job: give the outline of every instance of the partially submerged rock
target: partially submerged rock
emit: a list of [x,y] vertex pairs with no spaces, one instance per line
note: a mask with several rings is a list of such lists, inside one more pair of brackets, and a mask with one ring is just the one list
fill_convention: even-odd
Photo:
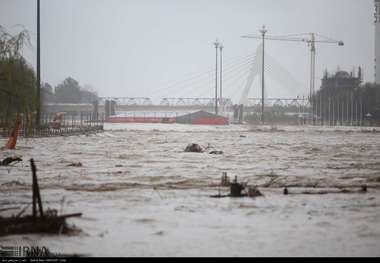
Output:
[[261,193],[257,187],[249,187],[248,190],[248,196],[253,198],[256,197],[260,197],[264,195]]
[[68,165],[68,166],[73,167],[81,167],[84,165],[80,162],[73,162]]
[[211,151],[210,154],[219,155],[221,155],[225,153],[222,151]]
[[185,152],[189,152],[200,153],[204,152],[203,148],[199,145],[197,144],[190,144],[186,147]]

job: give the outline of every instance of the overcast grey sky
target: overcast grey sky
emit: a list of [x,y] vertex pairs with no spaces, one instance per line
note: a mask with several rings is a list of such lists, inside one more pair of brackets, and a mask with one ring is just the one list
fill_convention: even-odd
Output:
[[[244,57],[254,52],[260,41],[240,38],[243,34],[256,34],[264,23],[271,35],[282,35],[313,32],[346,42],[344,47],[328,44],[318,44],[317,49],[317,78],[322,77],[324,68],[335,71],[338,65],[343,69],[350,70],[355,66],[363,66],[365,81],[373,81],[374,49],[373,0],[157,0],[41,0],[41,40],[42,80],[55,86],[68,76],[77,79],[81,85],[89,84],[102,96],[146,96],[157,98],[168,96],[203,97],[212,97],[214,91],[212,70],[215,63],[215,50],[212,43],[217,38],[223,42],[226,67],[231,66],[231,74],[226,76],[225,94],[236,101],[239,97],[248,73],[244,64]],[[22,24],[32,33],[33,47],[26,49],[24,53],[30,63],[35,66],[36,0],[0,0],[0,24],[13,32],[19,30],[13,25]],[[309,62],[309,48],[303,43],[267,42],[266,51],[273,57],[304,85],[304,94],[308,94]],[[268,96],[272,97],[301,95],[299,91],[292,91],[268,80]],[[257,85],[251,95],[254,96],[260,94]]]

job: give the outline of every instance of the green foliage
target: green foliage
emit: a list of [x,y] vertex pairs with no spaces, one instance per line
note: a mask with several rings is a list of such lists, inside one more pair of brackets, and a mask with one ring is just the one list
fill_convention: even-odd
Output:
[[81,99],[80,87],[78,82],[74,79],[70,77],[68,77],[60,84],[55,88],[55,93],[56,101],[60,103],[80,103]]
[[70,77],[68,77],[61,83],[57,86],[55,88],[54,101],[58,103],[71,103],[75,104],[80,103],[91,103],[96,100],[98,100],[98,97],[96,93],[90,90],[89,90],[82,88],[76,80]]
[[12,35],[9,33],[0,25],[0,59],[14,58],[18,58],[21,57],[20,52],[22,49],[24,45],[30,45],[30,39],[29,32],[25,29],[15,35]]
[[13,36],[6,32],[3,27],[0,26],[0,118],[6,126],[13,122],[17,114],[23,114],[27,119],[31,117],[33,111],[35,111],[37,105],[36,98],[36,78],[33,69],[20,54],[22,47],[26,44],[30,43],[28,32],[24,30]]

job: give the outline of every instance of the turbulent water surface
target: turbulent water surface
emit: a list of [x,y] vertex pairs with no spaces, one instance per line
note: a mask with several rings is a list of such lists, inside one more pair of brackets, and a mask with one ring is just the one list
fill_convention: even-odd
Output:
[[[28,160],[34,157],[38,170],[38,177],[45,208],[53,208],[63,213],[83,212],[83,217],[68,220],[83,231],[79,234],[70,236],[26,235],[0,237],[0,245],[24,245],[45,246],[56,253],[75,253],[96,256],[374,256],[380,256],[380,181],[380,133],[372,129],[355,128],[267,127],[234,126],[224,127],[132,124],[126,125],[106,125],[106,131],[95,135],[20,140],[16,151],[1,150],[0,159],[13,155],[22,155],[24,161],[9,167],[0,167],[0,210],[0,217],[15,214],[31,202],[31,174]],[[238,176],[238,180],[259,186],[265,197],[253,199],[213,199],[208,196],[229,191],[218,186],[222,172],[227,172],[230,177]],[[307,189],[359,189],[363,185],[368,185],[368,193],[335,193],[323,195],[282,195],[283,187],[288,186],[290,192],[297,192]],[[184,148],[190,143],[198,143],[209,150],[222,150],[224,155],[213,155],[206,153],[185,153]],[[68,166],[74,162],[81,162],[81,167]],[[2,146],[6,140],[0,140]]]

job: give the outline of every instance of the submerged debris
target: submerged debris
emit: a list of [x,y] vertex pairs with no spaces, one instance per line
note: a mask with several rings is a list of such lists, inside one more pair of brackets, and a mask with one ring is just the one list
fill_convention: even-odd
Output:
[[221,186],[224,187],[229,187],[231,183],[230,182],[230,178],[228,177],[226,172],[223,172],[223,174],[221,178]]
[[80,162],[73,162],[68,165],[70,167],[81,167],[84,165]]
[[256,197],[260,197],[264,195],[259,191],[259,189],[257,187],[248,187],[248,196],[253,198]]
[[242,195],[242,191],[246,188],[240,183],[238,183],[237,179],[237,175],[232,183],[231,182],[230,189],[230,196],[233,197],[242,197],[247,195],[243,194]]
[[246,186],[248,185],[243,183],[239,183],[237,177],[237,175],[232,183],[229,181],[229,177],[227,175],[224,171],[221,180],[221,186],[229,186],[230,188],[230,194],[228,195],[222,195],[219,193],[218,195],[210,196],[211,198],[215,198],[236,197],[249,197],[253,198],[263,196],[263,195],[258,189],[256,186]]
[[[70,233],[78,229],[70,228],[66,223],[66,219],[72,217],[79,217],[83,214],[79,213],[58,216],[57,210],[52,210],[48,209],[45,214],[42,206],[42,202],[36,173],[37,170],[33,159],[31,159],[32,179],[33,214],[21,217],[21,216],[25,211],[27,207],[22,210],[15,216],[8,218],[0,217],[0,236],[7,235],[23,234],[34,233],[47,233],[62,234]],[[37,214],[37,206],[38,207],[39,217]]]
[[208,154],[221,155],[225,153],[222,151],[212,151]]
[[186,147],[185,152],[189,152],[200,153],[204,152],[203,148],[199,145],[197,144],[190,144]]
[[302,195],[317,195],[336,194],[348,194],[363,193],[367,193],[367,187],[368,186],[364,185],[359,188],[361,189],[318,189],[306,190],[294,192],[290,192],[286,186],[284,189],[283,194],[286,195],[297,195],[295,194]]
[[22,161],[21,156],[11,156],[13,157],[8,157],[6,158],[2,161],[0,161],[0,166],[7,166],[14,162],[20,162]]

